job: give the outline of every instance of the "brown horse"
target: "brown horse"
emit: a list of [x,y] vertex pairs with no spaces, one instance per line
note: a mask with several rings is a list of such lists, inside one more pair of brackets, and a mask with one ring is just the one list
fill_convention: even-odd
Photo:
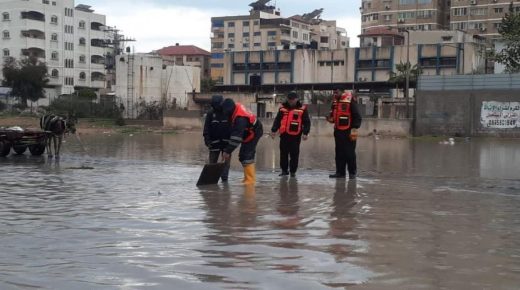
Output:
[[46,147],[49,157],[53,157],[52,147],[51,143],[53,143],[54,151],[56,158],[59,158],[60,150],[63,137],[66,133],[70,133],[74,134],[76,130],[75,127],[76,119],[69,116],[65,118],[61,116],[49,114],[41,117],[40,120],[40,128],[45,131],[48,132],[49,136],[46,142]]

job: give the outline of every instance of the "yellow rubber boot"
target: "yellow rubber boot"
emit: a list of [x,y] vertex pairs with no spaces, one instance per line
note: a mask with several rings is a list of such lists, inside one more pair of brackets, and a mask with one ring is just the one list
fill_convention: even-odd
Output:
[[255,164],[253,163],[251,164],[247,164],[243,166],[244,168],[244,184],[249,184],[251,185],[256,183],[256,175]]

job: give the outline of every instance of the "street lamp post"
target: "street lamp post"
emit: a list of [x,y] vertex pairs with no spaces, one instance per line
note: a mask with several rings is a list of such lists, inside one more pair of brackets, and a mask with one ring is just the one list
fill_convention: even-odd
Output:
[[406,118],[409,119],[410,117],[409,102],[410,104],[409,96],[409,92],[410,72],[410,68],[411,68],[409,56],[410,42],[410,34],[408,29],[404,29],[404,30],[407,34],[406,55],[406,59],[407,63],[406,64],[405,85],[405,90],[404,94],[406,103]]

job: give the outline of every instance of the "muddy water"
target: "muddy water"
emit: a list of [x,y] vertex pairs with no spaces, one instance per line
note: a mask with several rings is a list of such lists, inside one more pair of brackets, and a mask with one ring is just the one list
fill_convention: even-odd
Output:
[[27,156],[10,156],[0,160],[0,289],[325,289],[336,288],[359,289],[518,289],[520,279],[520,141],[500,140],[469,140],[442,146],[439,142],[362,138],[357,149],[360,177],[356,182],[329,180],[327,176],[333,165],[333,141],[329,138],[310,139],[302,145],[301,168],[296,179],[277,177],[277,142],[267,138],[262,140],[258,152],[258,185],[253,188],[240,186],[240,165],[234,161],[229,184],[199,188],[194,186],[206,157],[199,134],[153,135],[82,136],[82,144],[70,137],[65,144],[60,162]]

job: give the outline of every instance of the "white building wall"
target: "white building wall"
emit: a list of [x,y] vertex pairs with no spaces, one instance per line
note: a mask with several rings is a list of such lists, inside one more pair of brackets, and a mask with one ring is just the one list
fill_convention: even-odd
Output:
[[[163,66],[162,58],[158,56],[146,54],[136,54],[134,55],[121,55],[116,57],[116,95],[121,101],[125,107],[125,117],[130,118],[136,118],[138,115],[138,104],[143,102],[147,104],[155,102],[163,104],[168,108],[174,107],[179,108],[184,108],[188,107],[191,97],[191,91],[200,92],[200,68],[189,66]],[[129,72],[128,62],[133,56],[133,68]],[[129,81],[133,74],[133,81]],[[129,88],[129,84],[134,86]]]
[[[40,0],[0,0],[0,53],[2,57],[6,48],[11,56],[18,60],[22,57],[21,50],[33,47],[45,50],[45,58],[39,59],[47,63],[49,76],[49,85],[54,86],[45,90],[47,98],[39,101],[37,105],[48,105],[57,95],[74,93],[74,86],[91,87],[95,89],[105,88],[105,81],[91,82],[92,71],[106,75],[104,65],[92,65],[90,59],[93,54],[105,56],[107,48],[95,48],[90,46],[92,37],[105,39],[105,32],[92,32],[89,24],[93,21],[105,24],[107,19],[104,15],[76,10],[74,0],[48,0],[49,4],[45,4]],[[25,11],[35,11],[45,15],[45,21],[41,21],[21,18],[21,13]],[[46,39],[38,39],[21,36],[23,30],[38,30],[44,33]],[[73,60],[73,68],[65,68],[65,59]],[[9,20],[5,21],[1,18],[3,13],[9,13]],[[72,33],[66,32],[65,25],[73,26]],[[85,46],[78,45],[81,37],[85,37]],[[74,10],[72,15],[66,15],[65,8]],[[4,31],[9,31],[10,38],[2,38]],[[72,43],[72,50],[65,49],[65,43]],[[79,28],[79,21],[85,21],[85,29]],[[80,63],[79,59],[81,55],[85,55],[85,63]],[[52,77],[53,69],[58,71],[58,77]],[[85,79],[81,81],[79,77],[81,72],[85,73]],[[74,83],[66,84],[66,78],[72,78]],[[53,17],[57,17],[57,22],[51,22]],[[53,53],[57,57],[53,59]],[[54,34],[57,38],[53,40]],[[3,60],[0,65],[1,70]]]

